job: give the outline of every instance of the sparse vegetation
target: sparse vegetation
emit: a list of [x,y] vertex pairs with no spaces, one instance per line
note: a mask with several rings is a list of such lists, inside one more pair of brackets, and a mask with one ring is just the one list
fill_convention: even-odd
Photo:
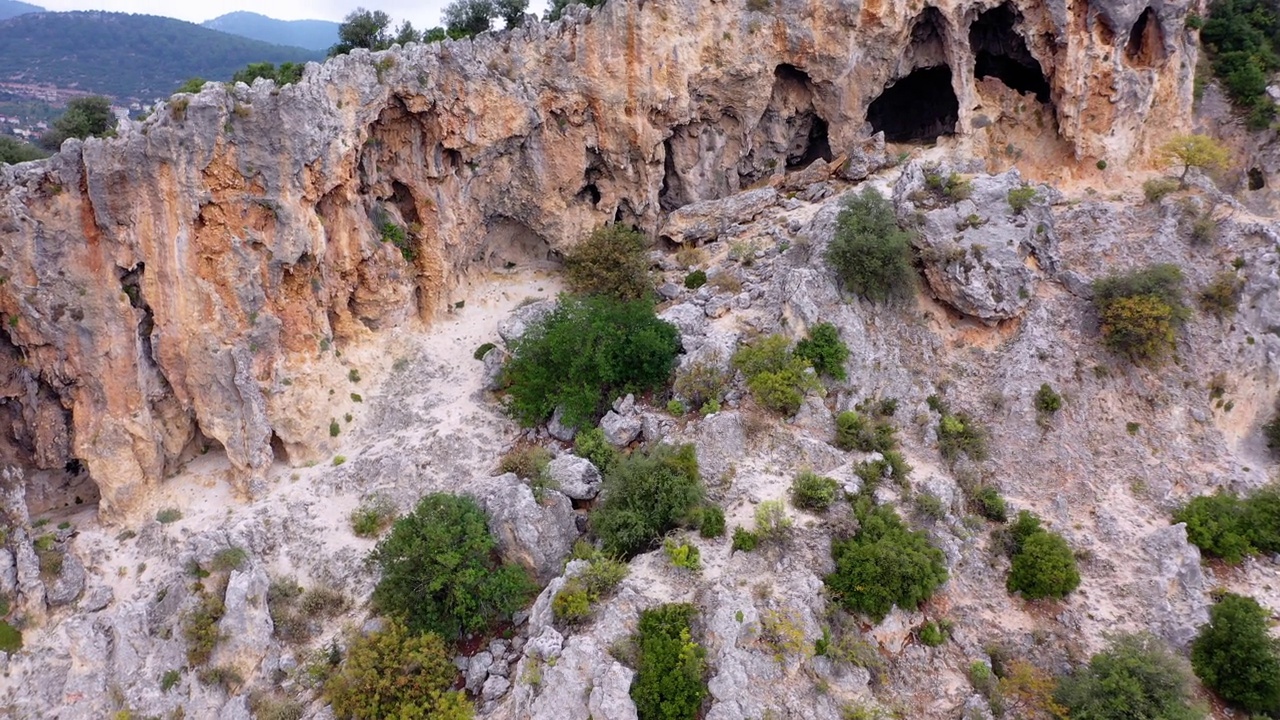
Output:
[[951,413],[943,409],[939,423],[938,430],[939,448],[943,458],[954,464],[962,454],[975,461],[982,461],[988,459],[988,433],[985,427],[979,424],[966,413],[962,412]]
[[754,514],[755,529],[752,534],[762,542],[781,542],[787,538],[793,525],[793,520],[786,512],[785,504],[779,500],[767,500],[760,503],[756,508]]
[[724,536],[726,526],[724,513],[723,509],[715,505],[707,505],[702,508],[701,520],[699,524],[700,535],[705,538],[714,538]]
[[712,401],[718,403],[723,399],[730,380],[729,375],[723,367],[722,358],[717,352],[690,362],[683,368],[677,372],[673,384],[673,392],[687,402],[690,408],[700,408]]
[[742,346],[734,354],[731,361],[734,368],[742,372],[747,379],[747,385],[756,401],[762,406],[787,415],[794,415],[799,409],[806,394],[820,390],[821,386],[808,361],[792,352],[787,339],[781,335],[771,335]]
[[1269,634],[1270,612],[1251,598],[1227,592],[1210,610],[1210,622],[1202,627],[1191,648],[1191,661],[1195,673],[1204,684],[1230,703],[1248,712],[1263,715],[1280,713],[1280,642]]
[[698,269],[687,274],[684,279],[683,283],[686,288],[695,290],[706,284],[708,280],[707,274],[704,270]]
[[825,578],[825,583],[837,601],[848,611],[865,614],[878,623],[895,605],[909,611],[916,610],[948,577],[943,553],[931,543],[925,533],[908,529],[894,510],[887,506],[872,507],[870,500],[862,496],[855,504],[855,513],[860,525],[856,534],[844,540],[833,540],[832,548],[835,570]]
[[701,570],[700,553],[697,547],[688,543],[678,542],[668,538],[663,543],[664,551],[668,559],[674,566],[694,571]]
[[1055,413],[1061,409],[1063,404],[1063,398],[1047,383],[1043,383],[1040,387],[1035,396],[1034,403],[1037,412],[1043,414],[1050,414]]
[[867,187],[860,195],[850,195],[837,219],[836,231],[826,251],[826,261],[846,288],[868,300],[875,302],[890,302],[903,301],[912,295],[916,286],[916,276],[911,264],[911,233],[899,228],[892,204],[873,188]]
[[544,476],[552,459],[550,451],[539,445],[519,445],[508,452],[501,458],[498,468],[500,473],[513,473],[522,479],[535,480]]
[[1148,179],[1142,185],[1144,195],[1147,201],[1151,203],[1157,203],[1166,196],[1178,190],[1179,188],[1179,182],[1175,179],[1164,177]]
[[509,391],[511,413],[525,426],[533,426],[549,417],[558,406],[563,408],[563,423],[580,429],[592,423],[614,398],[630,393],[641,393],[662,387],[667,381],[680,347],[676,327],[657,318],[649,301],[620,302],[606,297],[586,298],[562,297],[558,307],[543,321],[532,326],[516,344],[502,374]]
[[579,432],[575,438],[574,450],[575,454],[590,461],[603,475],[608,473],[618,458],[618,452],[607,440],[602,429],[594,427]]
[[359,537],[370,538],[379,536],[390,526],[395,517],[395,506],[389,499],[379,496],[375,496],[366,499],[352,512],[349,519],[354,534]]
[[1094,297],[1093,301],[1099,315],[1104,343],[1109,349],[1137,363],[1158,363],[1174,349],[1178,331],[1190,314],[1182,299],[1183,274],[1176,265],[1158,264],[1126,274],[1109,276],[1093,282]]
[[472,499],[436,492],[422,498],[413,513],[395,522],[389,535],[377,544],[370,557],[382,572],[372,598],[377,609],[405,623],[413,632],[433,632],[451,641],[465,632],[480,632],[523,606],[535,586],[520,566],[498,563],[495,559],[496,540],[488,532],[486,515]]
[[634,640],[637,651],[636,676],[630,691],[640,720],[694,720],[707,693],[705,682],[705,650],[692,638],[692,623],[697,611],[690,604],[660,606],[642,612]]
[[1036,199],[1037,193],[1036,189],[1030,186],[1024,185],[1009,190],[1007,196],[1007,200],[1011,208],[1015,214],[1022,214],[1029,205]]
[[640,451],[619,460],[605,477],[601,494],[603,499],[590,514],[591,528],[601,540],[607,553],[627,558],[649,549],[659,537],[681,524],[701,501],[704,493],[693,445],[672,446],[663,444],[646,451]]
[[567,287],[573,292],[584,295],[603,295],[622,301],[647,300],[653,295],[653,279],[649,271],[648,242],[641,233],[625,225],[614,224],[601,227],[571,249],[565,256],[565,278]]
[[188,663],[192,668],[207,665],[221,637],[218,628],[218,622],[225,612],[225,607],[221,598],[211,594],[202,593],[196,605],[183,617],[181,629],[183,637],[187,644],[186,655]]
[[1198,296],[1199,304],[1203,311],[1221,320],[1233,316],[1237,311],[1245,283],[1234,270],[1218,273],[1204,288]]
[[553,598],[552,609],[557,621],[572,624],[584,621],[590,617],[591,608],[610,593],[627,574],[629,569],[626,563],[611,559],[581,541],[574,551],[575,558],[589,561],[588,567],[578,575],[568,580],[565,585]]
[[182,515],[181,511],[175,508],[166,508],[157,512],[156,519],[160,524],[169,524],[181,519]]
[[881,418],[869,418],[856,411],[845,411],[836,416],[836,429],[835,444],[839,449],[847,451],[856,450],[863,452],[875,452],[886,453],[897,447],[896,430],[888,421]]
[[438,718],[442,720],[467,720],[473,716],[473,708],[462,693],[452,689],[457,673],[446,643],[438,635],[414,633],[392,620],[381,631],[356,638],[350,645],[345,660],[325,684],[324,692],[338,718],[356,720],[373,720],[392,717]]
[[757,534],[739,526],[735,528],[732,537],[732,550],[748,552],[755,550],[759,546],[760,539]]

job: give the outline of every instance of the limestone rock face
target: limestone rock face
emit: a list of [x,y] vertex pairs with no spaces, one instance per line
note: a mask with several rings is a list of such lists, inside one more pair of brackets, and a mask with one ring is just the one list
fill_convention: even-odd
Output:
[[57,470],[76,460],[97,484],[106,518],[139,512],[148,487],[162,481],[189,452],[220,445],[235,470],[236,490],[251,494],[277,453],[298,464],[322,458],[328,438],[311,371],[333,365],[335,353],[368,333],[434,315],[469,268],[543,265],[602,222],[617,219],[656,233],[667,210],[728,195],[820,161],[850,158],[845,175],[865,173],[867,140],[880,130],[891,140],[953,133],[959,147],[1004,148],[1003,118],[1046,133],[1063,149],[1041,166],[1127,160],[1187,123],[1195,45],[1184,21],[1191,1],[1090,3],[946,0],[922,12],[910,3],[820,3],[779,0],[763,13],[746,1],[657,0],[572,9],[564,20],[471,39],[344,56],[307,68],[303,81],[287,87],[207,84],[203,90],[122,127],[114,140],[71,141],[51,160],[0,168],[0,313],[5,318],[0,350],[0,421],[7,450],[32,469]]
[[476,497],[488,516],[490,532],[497,538],[499,550],[506,559],[522,563],[537,576],[542,583],[556,576],[578,537],[578,532],[571,503],[566,496],[555,490],[544,490],[540,498],[513,474],[509,474],[477,481],[467,487],[466,492]]

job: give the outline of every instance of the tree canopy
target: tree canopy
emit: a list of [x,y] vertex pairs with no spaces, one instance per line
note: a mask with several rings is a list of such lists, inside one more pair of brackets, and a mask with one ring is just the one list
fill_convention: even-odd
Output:
[[71,138],[84,139],[90,137],[99,137],[113,133],[117,121],[108,98],[101,96],[87,96],[72,100],[63,115],[54,121],[53,127],[40,140],[40,144],[48,150],[57,151],[64,140]]

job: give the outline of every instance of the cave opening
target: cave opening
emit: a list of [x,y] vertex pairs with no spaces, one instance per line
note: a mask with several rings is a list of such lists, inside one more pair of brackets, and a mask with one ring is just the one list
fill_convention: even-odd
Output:
[[1125,56],[1131,64],[1143,67],[1152,67],[1164,58],[1164,44],[1161,26],[1158,17],[1152,7],[1148,6],[1140,15],[1131,30],[1125,50]]
[[560,263],[548,242],[523,222],[507,216],[493,216],[486,221],[486,233],[472,261],[476,264],[493,269],[558,269]]
[[[814,110],[814,94],[812,81],[809,74],[793,65],[783,63],[775,67],[770,103],[761,121],[761,127],[777,126],[790,136],[785,149],[784,167],[787,172],[803,169],[819,159],[830,161],[834,156],[830,148],[827,122]],[[746,187],[751,182],[744,182],[741,187]]]
[[947,64],[918,69],[886,86],[884,90],[868,107],[867,118],[875,133],[883,131],[887,142],[934,142],[940,136],[954,133],[958,117],[959,103],[952,86],[952,70]]
[[1249,168],[1247,173],[1248,179],[1248,189],[1252,191],[1260,190],[1266,188],[1266,182],[1264,173],[1257,167]]
[[1025,41],[1015,28],[1020,17],[1008,2],[980,14],[970,27],[969,34],[970,46],[976,58],[974,73],[977,80],[992,76],[1019,93],[1033,93],[1038,101],[1045,103],[1050,102],[1050,86],[1039,62],[1030,52]]

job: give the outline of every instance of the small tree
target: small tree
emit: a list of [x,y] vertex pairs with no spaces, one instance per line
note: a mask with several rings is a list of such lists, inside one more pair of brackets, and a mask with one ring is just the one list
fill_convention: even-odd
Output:
[[1226,167],[1230,160],[1230,155],[1227,149],[1214,139],[1208,136],[1195,134],[1183,134],[1176,136],[1161,146],[1157,152],[1159,158],[1168,165],[1182,166],[1182,171],[1178,178],[1180,183],[1185,186],[1188,173],[1193,168],[1208,172],[1218,171]]
[[637,650],[636,675],[630,691],[638,716],[643,720],[694,720],[707,693],[705,681],[705,649],[692,639],[692,622],[697,610],[689,604],[659,606],[642,612],[634,640]]
[[383,11],[370,11],[361,7],[346,15],[338,30],[339,42],[329,49],[329,57],[348,53],[357,48],[363,48],[376,51],[390,47],[392,40],[389,32],[391,17]]
[[869,186],[861,194],[849,197],[837,219],[835,234],[827,249],[826,260],[841,282],[852,291],[873,302],[885,302],[902,300],[910,296],[915,287],[915,275],[911,263],[911,234],[898,227],[892,203]]
[[438,635],[431,634],[415,635],[398,622],[392,621],[381,631],[358,638],[350,645],[345,660],[325,684],[324,691],[338,719],[371,720],[386,718],[428,717],[443,720],[467,720],[473,716],[473,708],[462,693],[452,689],[457,673],[447,646]]
[[42,136],[40,142],[43,147],[56,152],[64,140],[71,138],[84,139],[90,137],[100,137],[113,134],[117,119],[111,109],[110,100],[103,96],[88,96],[71,100],[62,116],[54,121],[53,128]]
[[605,551],[613,555],[629,557],[649,549],[657,539],[687,519],[691,512],[702,500],[704,491],[697,465],[696,453],[692,445],[673,446],[662,444],[647,452],[638,452],[617,461],[605,477],[601,494],[602,499],[590,515],[591,528],[602,540]]
[[1062,598],[1080,585],[1080,579],[1074,556],[1065,540],[1057,533],[1039,532],[1026,539],[1020,552],[1013,556],[1007,587],[1010,592],[1020,592],[1028,599],[1034,600],[1049,597]]
[[572,292],[591,295],[606,295],[622,300],[647,299],[653,295],[653,279],[649,271],[648,242],[641,233],[625,225],[613,224],[598,228],[585,239],[569,250],[565,257],[565,274],[567,285]]
[[493,0],[454,0],[443,9],[443,19],[447,30],[451,36],[467,37],[476,35],[490,30],[493,16],[498,12]]
[[1107,650],[1092,656],[1088,665],[1061,681],[1055,694],[1057,701],[1066,707],[1072,720],[1201,720],[1206,713],[1191,705],[1192,688],[1191,674],[1184,659],[1175,655],[1156,637],[1145,634],[1118,636],[1112,639]]
[[846,610],[866,614],[878,623],[896,605],[906,610],[914,610],[932,594],[948,577],[943,553],[931,544],[926,533],[908,530],[892,507],[882,506],[871,508],[869,500],[862,498],[855,509],[860,525],[858,532],[850,539],[833,541],[831,548],[836,570],[823,580]]
[[1227,593],[1210,610],[1210,622],[1202,628],[1192,645],[1191,662],[1197,676],[1224,699],[1248,712],[1263,714],[1280,712],[1280,642],[1269,635],[1269,612],[1258,604],[1253,598]]
[[808,337],[797,342],[794,354],[809,361],[816,372],[839,381],[845,380],[846,376],[844,364],[849,355],[849,348],[840,338],[839,331],[832,323],[825,322],[814,325],[811,329]]
[[494,0],[495,4],[495,14],[503,19],[505,29],[511,29],[517,27],[523,22],[528,6],[528,0]]
[[1178,331],[1190,314],[1182,299],[1183,274],[1176,265],[1158,264],[1126,274],[1109,276],[1095,281],[1093,302],[1099,314],[1104,343],[1113,351],[1124,355],[1134,362],[1159,362],[1174,348]]

